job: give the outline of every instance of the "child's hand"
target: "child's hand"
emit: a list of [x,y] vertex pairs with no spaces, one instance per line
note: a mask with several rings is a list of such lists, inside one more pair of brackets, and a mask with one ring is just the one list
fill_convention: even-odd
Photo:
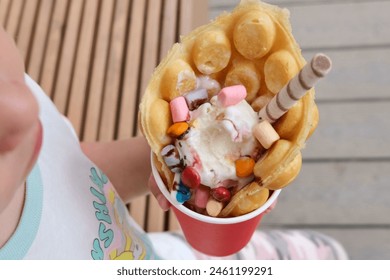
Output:
[[275,200],[264,212],[264,214],[267,214],[271,212],[275,207],[277,203],[277,200]]
[[22,187],[27,176],[36,161],[41,143],[42,129],[38,117],[38,106],[36,100],[24,82],[24,70],[23,61],[11,38],[10,38],[0,26],[0,177],[2,181],[0,185],[0,214],[8,206],[16,191]]
[[170,204],[169,202],[161,192],[158,187],[153,175],[150,175],[148,184],[151,191],[157,200],[161,208],[165,211],[166,211],[170,208]]

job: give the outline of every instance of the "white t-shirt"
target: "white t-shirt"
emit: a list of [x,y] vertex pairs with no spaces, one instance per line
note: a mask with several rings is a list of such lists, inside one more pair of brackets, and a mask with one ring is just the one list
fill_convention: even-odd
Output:
[[43,128],[43,145],[36,165],[28,176],[25,203],[20,222],[14,234],[0,250],[0,259],[152,259],[157,258],[146,234],[129,215],[127,209],[108,179],[82,152],[76,135],[73,129],[42,90],[31,78],[26,75],[26,82],[38,101],[40,109],[40,118]]
[[[18,226],[14,234],[0,250],[0,259],[155,259],[157,255],[166,259],[207,259],[214,258],[197,252],[190,247],[181,234],[165,232],[146,234],[129,215],[126,208],[106,176],[82,153],[77,136],[69,122],[57,110],[54,105],[41,89],[30,77],[26,76],[26,82],[37,99],[40,107],[40,118],[43,128],[43,146],[36,165],[28,176],[24,209]],[[229,259],[277,259],[281,258],[292,259],[346,259],[345,250],[336,242],[328,237],[311,232],[288,231],[284,232],[275,231],[270,233],[256,232],[249,244],[238,253],[224,258]],[[154,249],[149,241],[153,241]]]

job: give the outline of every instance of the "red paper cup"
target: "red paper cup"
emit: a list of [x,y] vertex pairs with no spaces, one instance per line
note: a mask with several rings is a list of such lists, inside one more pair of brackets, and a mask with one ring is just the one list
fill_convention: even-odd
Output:
[[172,205],[172,209],[176,216],[187,241],[195,249],[210,256],[227,256],[235,253],[242,249],[248,243],[259,224],[264,212],[277,198],[281,190],[273,191],[270,197],[265,204],[256,210],[241,216],[229,218],[219,218],[203,215],[193,211],[184,206],[173,199],[153,163],[153,153],[152,156],[152,171],[157,184],[162,193]]

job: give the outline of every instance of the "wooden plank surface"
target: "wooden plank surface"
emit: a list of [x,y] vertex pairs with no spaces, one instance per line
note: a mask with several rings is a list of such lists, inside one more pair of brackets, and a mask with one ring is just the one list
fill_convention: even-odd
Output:
[[8,16],[11,0],[1,0],[0,3],[0,24],[5,27],[5,26]]
[[145,90],[151,75],[158,62],[159,43],[158,42],[161,23],[160,19],[161,13],[160,9],[162,4],[160,0],[149,0],[148,5],[148,9],[146,21],[145,32],[146,35],[144,40],[145,40],[143,48],[142,66],[140,80],[140,93],[142,94]]
[[89,79],[89,73],[91,61],[97,13],[98,11],[98,1],[94,0],[86,0],[81,23],[80,33],[80,37],[77,48],[77,52],[75,60],[74,70],[72,74],[72,81],[69,93],[69,103],[67,112],[67,116],[71,122],[77,134],[80,135],[82,127],[84,114],[85,102],[87,98],[87,90]]
[[23,11],[24,0],[12,0],[10,4],[9,10],[5,24],[5,29],[6,27],[7,32],[11,37],[15,38],[15,41],[19,40],[18,39],[18,30],[20,23],[21,16]]
[[77,42],[79,38],[79,28],[83,9],[84,1],[80,0],[81,1],[70,1],[69,13],[67,17],[64,39],[62,48],[61,49],[58,74],[56,78],[54,99],[53,99],[58,109],[61,113],[66,114],[67,107],[68,103],[69,93],[72,81],[72,73],[74,70],[74,66],[77,49]]
[[389,206],[388,200],[390,196],[389,182],[390,178],[390,162],[373,161],[311,162],[304,162],[301,172],[294,182],[281,192],[277,207],[268,215],[264,219],[264,223],[282,225],[344,225],[390,225]]
[[169,50],[173,44],[177,42],[177,36],[176,32],[178,24],[177,20],[179,5],[180,3],[176,0],[172,0],[170,1],[166,1],[164,4],[162,22],[162,26],[161,30],[162,38],[160,45],[159,56],[159,61],[167,55]]
[[111,27],[111,18],[114,8],[115,0],[107,0],[101,2],[97,32],[95,44],[94,55],[92,59],[93,63],[91,71],[90,83],[88,95],[88,100],[85,113],[86,117],[83,134],[81,138],[85,141],[95,141],[98,139],[98,135],[100,120],[101,109],[104,91],[107,60],[109,50]]
[[101,120],[99,132],[99,140],[107,141],[115,139],[116,120],[120,87],[121,79],[122,64],[124,53],[124,43],[126,39],[128,13],[130,1],[126,0],[116,0],[112,25],[110,41],[110,46],[107,63],[104,91],[101,115]]
[[303,49],[324,48],[341,48],[350,47],[357,48],[362,47],[384,45],[388,46],[390,43],[390,29],[382,27],[390,25],[390,18],[387,14],[390,9],[390,1],[367,1],[359,3],[352,2],[342,3],[330,3],[324,2],[320,5],[302,6],[294,6],[289,9],[291,13],[291,21],[293,28],[293,34]]
[[389,111],[390,101],[372,101],[368,100],[363,102],[358,101],[352,102],[339,102],[319,103],[318,106],[321,118],[318,128],[308,142],[307,148],[302,151],[305,159],[326,158],[371,158],[390,159],[390,109]]
[[37,15],[37,20],[36,25],[33,32],[33,36],[31,46],[30,54],[26,61],[26,68],[29,75],[36,81],[40,80],[41,71],[45,53],[47,40],[48,32],[50,25],[51,15],[53,11],[54,1],[50,0],[43,0],[40,2],[39,9]]
[[30,50],[30,44],[32,36],[30,35],[33,33],[36,16],[36,11],[38,7],[38,0],[30,0],[25,2],[21,16],[21,20],[18,34],[17,39],[17,44],[20,51],[25,61],[27,60]]
[[53,98],[55,79],[58,69],[58,65],[59,61],[60,53],[63,41],[63,33],[66,20],[66,16],[69,2],[67,1],[56,1],[55,4],[50,27],[48,36],[47,45],[47,50],[45,53],[40,80],[38,81],[48,96]]
[[134,0],[132,3],[131,11],[129,35],[131,39],[128,39],[126,53],[126,60],[124,68],[124,74],[122,95],[120,107],[118,138],[121,139],[126,139],[136,134],[137,126],[137,114],[139,81],[140,70],[142,66],[141,60],[143,38],[145,36],[144,31],[144,16],[146,8],[146,1],[138,0]]
[[186,35],[195,28],[201,25],[206,23],[209,15],[208,10],[203,9],[207,4],[207,0],[195,0],[185,1],[181,0],[180,3],[180,18],[179,35]]
[[331,100],[365,100],[370,99],[375,100],[390,99],[390,79],[388,79],[388,73],[390,73],[390,47],[379,47],[377,48],[349,49],[341,50],[337,49],[333,50],[328,50],[306,51],[303,53],[306,60],[310,60],[317,51],[323,51],[332,58],[333,68],[325,80],[318,83],[316,87],[316,101]]

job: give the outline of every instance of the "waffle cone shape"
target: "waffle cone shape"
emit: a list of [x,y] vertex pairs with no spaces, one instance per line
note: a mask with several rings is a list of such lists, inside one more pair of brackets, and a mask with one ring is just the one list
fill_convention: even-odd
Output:
[[[257,112],[263,104],[258,100],[266,100],[279,92],[284,85],[306,64],[299,47],[292,35],[288,11],[256,0],[244,0],[230,13],[224,13],[208,24],[195,29],[189,34],[181,38],[181,42],[175,44],[153,73],[140,105],[140,124],[143,132],[148,141],[155,156],[158,169],[167,186],[171,188],[173,183],[173,173],[165,164],[160,153],[163,147],[175,141],[167,135],[167,130],[172,123],[169,102],[174,98],[195,89],[197,85],[197,77],[206,75],[219,82],[222,87],[237,84],[245,85],[248,93],[246,99]],[[219,217],[227,217],[243,215],[261,206],[272,191],[287,186],[299,173],[301,166],[301,150],[318,123],[318,111],[314,102],[314,90],[312,89],[273,125],[281,138],[270,149],[264,150],[262,155],[257,161],[254,168],[254,181],[238,191],[220,213]]]

